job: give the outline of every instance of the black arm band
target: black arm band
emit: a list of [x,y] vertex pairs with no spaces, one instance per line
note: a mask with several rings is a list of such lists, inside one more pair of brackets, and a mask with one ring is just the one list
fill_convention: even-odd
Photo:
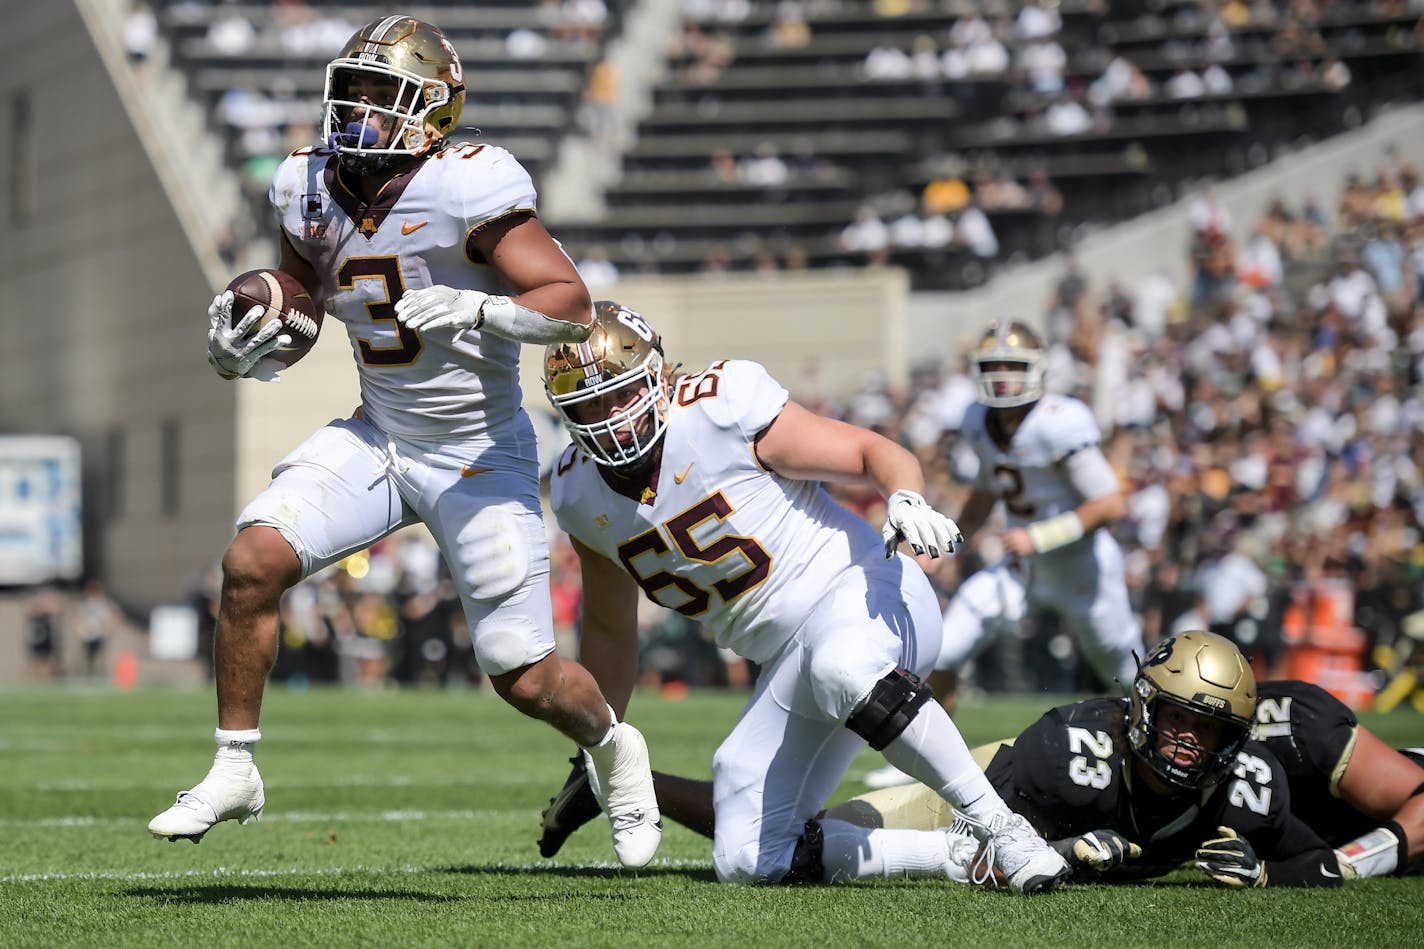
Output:
[[1398,822],[1391,820],[1383,822],[1382,826],[1391,832],[1397,840],[1397,850],[1396,865],[1392,875],[1403,876],[1407,872],[1409,863],[1409,841],[1406,833]]

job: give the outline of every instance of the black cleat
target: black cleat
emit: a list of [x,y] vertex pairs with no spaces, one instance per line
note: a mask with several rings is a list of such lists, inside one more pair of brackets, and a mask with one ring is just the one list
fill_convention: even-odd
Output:
[[564,785],[542,813],[542,834],[538,842],[540,855],[545,858],[553,858],[568,838],[577,830],[601,814],[601,809],[589,783],[581,752],[577,752],[570,760],[573,767]]

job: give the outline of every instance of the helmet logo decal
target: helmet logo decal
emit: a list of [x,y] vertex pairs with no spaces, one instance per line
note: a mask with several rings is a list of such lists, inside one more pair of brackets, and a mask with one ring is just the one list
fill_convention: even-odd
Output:
[[1170,659],[1173,653],[1175,644],[1173,639],[1168,639],[1152,654],[1150,654],[1143,664],[1143,668],[1161,665]]

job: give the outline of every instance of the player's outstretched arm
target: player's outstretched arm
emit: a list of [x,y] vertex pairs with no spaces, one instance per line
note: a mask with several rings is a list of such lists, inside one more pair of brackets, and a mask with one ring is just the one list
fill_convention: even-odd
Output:
[[887,524],[885,529],[888,557],[902,538],[918,553],[933,557],[951,553],[964,539],[953,521],[931,508],[923,499],[924,475],[918,460],[907,449],[870,430],[815,414],[793,401],[788,401],[776,419],[757,441],[756,452],[761,462],[787,478],[871,485],[887,497]]
[[1022,556],[1051,551],[1075,542],[1099,528],[1110,525],[1126,514],[1126,504],[1115,473],[1101,450],[1094,446],[1075,452],[1062,462],[1065,474],[1079,495],[1085,499],[1073,510],[1032,522],[1025,527],[1012,529],[1005,534],[1005,545],[1013,553]]
[[1381,826],[1339,848],[1337,852],[1342,868],[1350,878],[1361,878],[1402,872],[1412,860],[1424,853],[1424,768],[1386,744],[1366,728],[1362,726],[1357,729],[1355,746],[1338,787],[1340,797],[1353,808],[1381,822]]
[[580,342],[589,336],[593,315],[590,294],[572,262],[532,214],[506,216],[485,226],[475,236],[476,247],[516,291],[514,297],[440,285],[408,291],[396,304],[396,317],[406,326],[415,330],[453,329],[457,331],[479,330],[519,342],[543,345],[562,342]]

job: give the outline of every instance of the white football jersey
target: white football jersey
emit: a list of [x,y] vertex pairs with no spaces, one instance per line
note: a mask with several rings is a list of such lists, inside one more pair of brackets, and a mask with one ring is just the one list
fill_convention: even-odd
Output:
[[1028,411],[1005,449],[994,440],[987,427],[988,406],[977,402],[966,411],[961,433],[980,461],[974,487],[992,493],[1004,501],[1009,526],[1019,526],[1076,509],[1083,500],[1060,465],[1062,461],[1075,452],[1090,448],[1100,450],[1101,435],[1092,413],[1084,403],[1069,396],[1046,394]]
[[744,361],[718,361],[700,373],[680,378],[675,385],[655,486],[636,500],[611,489],[595,463],[571,446],[560,458],[551,477],[552,503],[560,527],[589,548],[626,568],[653,601],[700,621],[715,634],[717,644],[759,664],[775,656],[844,576],[900,569],[886,561],[879,531],[832,500],[820,483],[786,478],[762,467],[754,452],[754,438],[781,413],[789,394],[760,364]]
[[537,194],[525,169],[506,150],[487,144],[453,145],[391,181],[377,200],[369,204],[345,186],[334,152],[322,147],[302,149],[287,157],[275,174],[269,197],[277,220],[295,249],[314,267],[320,279],[327,313],[344,323],[359,372],[363,414],[384,432],[418,444],[479,444],[520,417],[521,396],[517,373],[518,343],[472,330],[459,337],[449,328],[416,333],[395,319],[394,303],[408,290],[435,285],[509,293],[497,273],[476,252],[471,237],[480,226],[511,212],[534,210]]

